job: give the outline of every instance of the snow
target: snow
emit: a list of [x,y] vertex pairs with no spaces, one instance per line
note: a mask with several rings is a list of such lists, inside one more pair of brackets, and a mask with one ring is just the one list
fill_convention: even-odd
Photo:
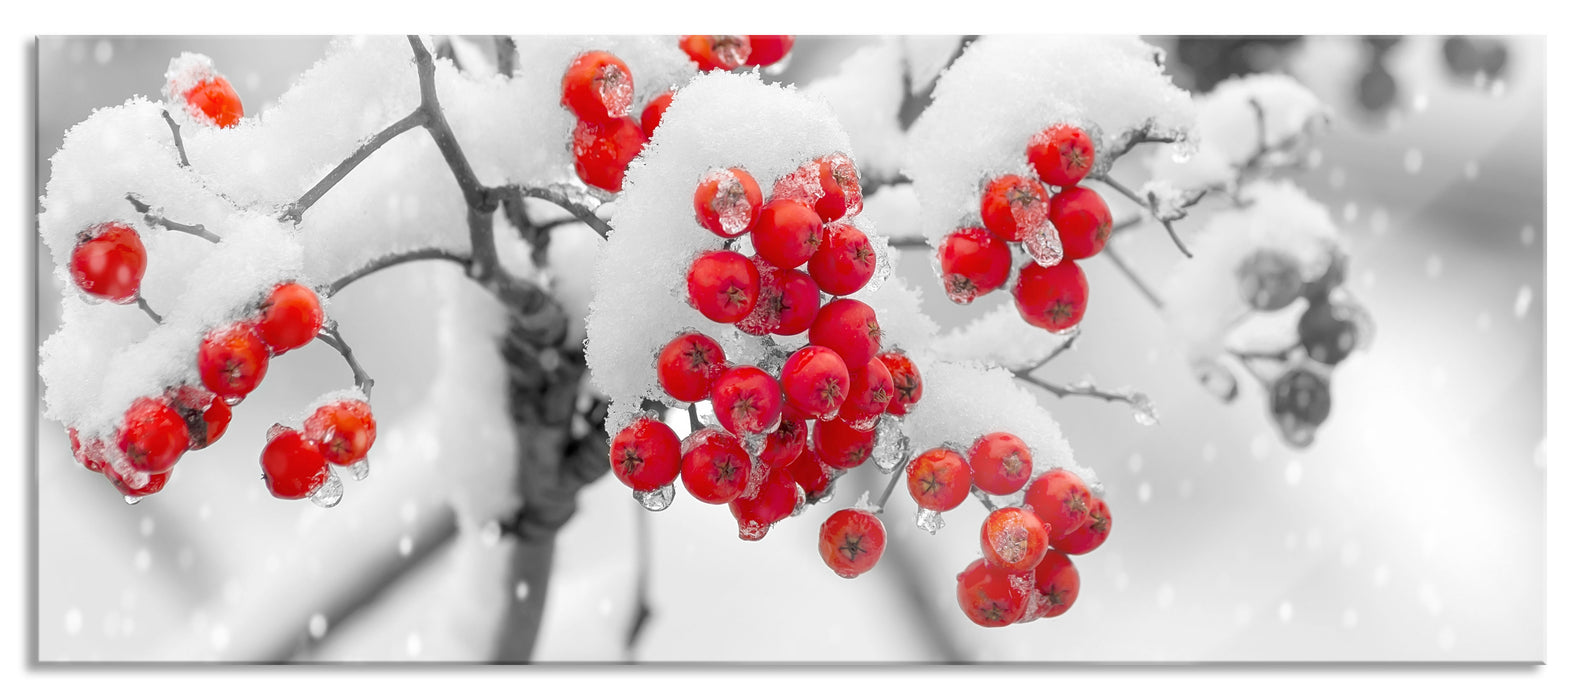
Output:
[[902,38],[884,36],[876,45],[862,48],[842,62],[834,75],[808,83],[805,88],[807,94],[826,101],[852,139],[855,151],[851,154],[860,165],[864,176],[888,179],[898,172],[905,156],[906,136],[897,118],[905,95],[902,77],[904,62]]
[[1014,371],[1029,368],[1048,357],[1059,347],[1069,341],[1079,330],[1075,327],[1059,333],[1051,333],[1028,324],[1024,321],[1011,300],[1006,300],[1003,304],[942,336],[932,345],[936,354],[943,359],[962,361],[976,360],[993,363]]
[[1197,189],[1226,184],[1234,180],[1237,166],[1245,164],[1259,148],[1259,110],[1263,111],[1263,144],[1270,146],[1301,139],[1327,126],[1331,114],[1312,92],[1289,76],[1274,74],[1256,74],[1230,78],[1218,84],[1212,92],[1194,98],[1200,138],[1195,154],[1185,161],[1169,149],[1157,149],[1148,162],[1154,179],[1166,181],[1181,189]]
[[906,35],[899,38],[904,52],[908,78],[912,94],[921,95],[928,91],[939,74],[945,70],[964,39],[963,35]]

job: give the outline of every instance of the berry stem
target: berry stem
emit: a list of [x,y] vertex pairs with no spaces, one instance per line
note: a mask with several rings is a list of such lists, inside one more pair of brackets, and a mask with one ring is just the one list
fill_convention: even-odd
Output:
[[429,115],[420,108],[379,132],[366,141],[359,145],[357,149],[310,189],[285,209],[280,216],[280,220],[299,224],[303,214],[330,190],[368,157],[396,136],[427,122]]
[[371,261],[360,268],[334,281],[322,295],[327,298],[334,295],[355,281],[380,270],[407,262],[422,260],[448,260],[466,267],[472,262],[467,256],[453,252],[440,249],[420,249],[411,251],[389,255]]
[[975,486],[971,486],[970,492],[975,498],[987,511],[991,513],[999,509],[994,504],[988,494],[982,491]]
[[635,599],[633,616],[628,628],[624,649],[625,661],[636,662],[636,645],[647,622],[652,614],[649,592],[649,583],[652,565],[652,538],[647,513],[639,513],[636,519],[637,574],[634,593]]
[[1130,403],[1135,394],[1131,392],[1106,391],[1087,384],[1059,385],[1051,383],[1033,376],[1028,372],[1014,372],[1013,376],[1032,385],[1043,389],[1060,398],[1075,396],[1095,398],[1110,402]]
[[[1174,229],[1172,223],[1177,217],[1162,216],[1157,207],[1157,201],[1152,194],[1146,200],[1130,189],[1107,174],[1093,178],[1103,183],[1133,202],[1147,210],[1154,219],[1162,224],[1176,246],[1186,258],[1192,258],[1193,256]],[[1202,195],[1198,195],[1199,201]]]
[[155,312],[143,297],[140,295],[136,297],[136,304],[157,324],[162,323],[162,318],[159,314]]
[[184,148],[184,143],[181,135],[179,126],[173,119],[167,109],[162,111],[162,116],[172,132],[173,140],[179,156],[179,162],[182,167],[190,167],[190,163]]
[[134,193],[128,193],[125,198],[129,201],[135,210],[144,216],[145,221],[152,225],[197,236],[214,243],[221,242],[220,236],[209,231],[203,225],[196,225],[182,224],[153,213],[153,208],[139,199],[139,196]]
[[691,428],[691,430],[695,432],[704,428],[703,424],[699,418],[695,403],[688,405],[687,411]]
[[371,390],[375,382],[357,361],[351,349],[339,332],[337,323],[331,319],[326,319],[323,328],[317,337],[321,341],[335,349],[342,355],[352,372],[354,382],[366,397],[371,397]]
[[1102,252],[1132,283],[1137,290],[1157,309],[1163,309],[1164,305],[1160,298],[1136,272],[1115,250],[1114,246],[1106,246]]
[[876,513],[883,513],[884,507],[895,488],[898,483],[904,475],[906,470],[906,463],[910,461],[910,450],[908,453],[903,455],[900,460],[900,463],[891,475],[889,481],[877,500],[874,505]]

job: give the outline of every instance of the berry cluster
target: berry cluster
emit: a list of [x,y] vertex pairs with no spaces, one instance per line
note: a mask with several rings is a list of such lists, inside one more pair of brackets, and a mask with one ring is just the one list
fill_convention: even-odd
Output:
[[1351,300],[1342,287],[1349,259],[1338,249],[1331,250],[1330,262],[1322,276],[1304,283],[1298,261],[1289,254],[1270,249],[1255,250],[1237,266],[1238,286],[1243,301],[1258,312],[1277,312],[1304,298],[1308,305],[1296,323],[1298,342],[1277,357],[1281,365],[1281,374],[1269,387],[1269,412],[1287,444],[1304,448],[1313,442],[1317,428],[1327,420],[1331,410],[1330,376],[1336,366],[1372,336],[1373,323],[1365,308]]
[[[1029,324],[1055,333],[1073,327],[1082,319],[1087,303],[1087,280],[1075,262],[1100,253],[1112,232],[1113,218],[1101,195],[1078,184],[1091,172],[1095,158],[1095,145],[1086,130],[1063,123],[1046,128],[1031,138],[1026,150],[1027,161],[1038,178],[1012,173],[995,177],[984,184],[980,204],[980,226],[966,226],[947,235],[936,248],[941,277],[948,298],[963,305],[1007,285],[1013,264],[1011,244],[1018,243],[1032,259],[1022,267],[1011,291],[1018,310]],[[1059,190],[1051,196],[1045,185]]]
[[[827,497],[837,476],[865,462],[873,451],[877,424],[882,415],[903,416],[923,395],[917,366],[899,350],[881,351],[881,332],[874,309],[846,296],[866,287],[876,271],[877,254],[867,236],[849,221],[862,207],[860,178],[849,156],[837,153],[811,160],[776,181],[767,202],[754,176],[739,167],[714,168],[702,175],[693,196],[696,221],[706,231],[728,241],[725,248],[706,251],[692,261],[686,275],[687,301],[706,318],[753,336],[808,334],[808,343],[787,354],[772,354],[765,367],[731,364],[718,340],[700,331],[684,330],[658,351],[657,379],[666,397],[681,404],[707,402],[719,426],[700,428],[684,439],[656,417],[640,418],[614,435],[610,462],[617,478],[649,506],[662,507],[669,501],[655,496],[679,477],[685,489],[701,502],[728,505],[744,540],[762,539],[772,524],[790,516],[808,501]],[[745,236],[752,243],[752,258],[732,249]]]
[[261,458],[266,485],[273,495],[282,499],[299,499],[311,496],[322,505],[333,506],[341,497],[341,487],[329,468],[330,463],[350,468],[353,478],[360,479],[367,475],[366,456],[376,437],[376,424],[369,406],[365,401],[350,398],[330,401],[317,407],[299,429],[277,424],[270,428]]
[[[634,96],[634,83],[630,70],[621,59],[606,51],[588,51],[577,56],[562,75],[561,103],[577,117],[577,124],[573,131],[571,147],[576,174],[588,185],[612,192],[618,192],[628,165],[644,147],[652,130],[629,116]],[[647,121],[648,109],[641,115]],[[658,114],[653,120],[657,126]]]
[[701,70],[732,70],[744,66],[767,67],[780,62],[789,54],[794,44],[794,36],[784,35],[687,35],[680,38],[679,46]]

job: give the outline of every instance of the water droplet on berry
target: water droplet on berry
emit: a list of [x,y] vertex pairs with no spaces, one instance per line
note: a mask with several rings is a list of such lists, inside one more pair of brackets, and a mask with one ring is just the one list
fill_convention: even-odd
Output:
[[344,487],[342,482],[334,472],[330,471],[327,478],[318,488],[314,490],[310,497],[311,502],[318,506],[325,508],[332,508],[339,504],[344,494]]
[[130,505],[135,505],[143,499],[141,497],[128,495],[123,498],[124,502]]
[[222,397],[222,399],[227,405],[232,406],[238,405],[242,401],[244,397],[239,395],[230,395]]
[[748,541],[757,541],[763,539],[769,530],[769,524],[739,522],[739,535],[740,539]]
[[937,533],[944,525],[944,520],[941,512],[924,508],[919,508],[916,518],[916,523],[917,527],[931,534]]
[[310,619],[308,623],[308,629],[310,637],[315,640],[323,638],[327,631],[327,621],[324,615],[320,613],[315,613]]
[[892,473],[905,462],[910,442],[903,432],[899,416],[886,413],[879,418],[875,431],[874,445],[871,455],[873,460],[881,473],[887,475]]
[[649,491],[633,491],[633,498],[639,502],[645,509],[654,512],[662,511],[666,509],[673,503],[675,495],[674,483],[671,483]]
[[1036,263],[1043,267],[1051,267],[1059,264],[1063,260],[1064,250],[1057,231],[1053,225],[1046,220],[1037,228],[1026,236],[1023,242],[1023,247]]
[[1149,397],[1141,393],[1132,393],[1128,398],[1128,403],[1132,406],[1134,419],[1140,424],[1146,426],[1154,426],[1159,422],[1154,404]]
[[355,481],[360,481],[368,477],[370,466],[368,460],[362,458],[349,465],[344,465],[342,468],[346,470],[351,478]]

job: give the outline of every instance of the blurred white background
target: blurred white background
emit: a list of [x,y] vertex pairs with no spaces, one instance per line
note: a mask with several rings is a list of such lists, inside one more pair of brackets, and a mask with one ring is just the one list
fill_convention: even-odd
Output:
[[[1062,618],[997,630],[977,629],[955,608],[954,575],[977,553],[977,514],[970,503],[934,537],[913,528],[911,505],[900,495],[885,515],[893,547],[876,571],[847,582],[819,563],[813,541],[824,514],[855,501],[871,471],[845,477],[835,500],[776,526],[762,543],[741,542],[727,511],[682,497],[663,514],[645,514],[614,479],[602,479],[580,495],[580,513],[561,534],[537,660],[620,661],[634,600],[637,518],[646,518],[654,548],[651,620],[634,652],[644,661],[1537,660],[1544,655],[1545,72],[1543,39],[1512,38],[1502,82],[1475,87],[1449,75],[1438,37],[1406,37],[1386,57],[1398,90],[1389,117],[1360,108],[1356,92],[1368,49],[1359,38],[1321,36],[1270,55],[1335,107],[1336,128],[1319,139],[1320,165],[1297,181],[1332,210],[1353,251],[1351,284],[1380,329],[1373,346],[1335,372],[1333,414],[1308,451],[1287,450],[1250,384],[1236,403],[1221,406],[1198,387],[1157,313],[1105,262],[1086,265],[1092,296],[1082,339],[1043,376],[1144,389],[1159,407],[1159,426],[1138,426],[1123,405],[1045,398],[1080,459],[1104,479],[1117,525],[1108,545],[1077,560],[1083,583],[1078,603]],[[429,329],[446,318],[431,297],[466,288],[450,268],[408,266],[371,277],[335,299],[335,314],[379,385],[380,436],[372,475],[332,511],[270,499],[257,482],[259,439],[272,420],[346,380],[338,357],[324,346],[282,358],[263,387],[236,411],[231,438],[186,460],[165,492],[128,508],[100,477],[73,464],[61,425],[38,421],[38,651],[40,660],[206,659],[475,660],[486,657],[512,586],[503,571],[509,541],[492,544],[470,521],[429,555],[424,545],[442,526],[448,461],[465,454],[465,435],[425,400],[438,370],[458,356]],[[38,183],[65,129],[98,107],[158,92],[167,60],[185,49],[209,54],[233,80],[250,114],[269,103],[324,51],[323,38],[44,38],[39,41]],[[1145,228],[1116,239],[1119,250],[1157,282],[1180,257],[1159,229]],[[785,80],[826,70],[863,41],[862,37],[804,38]],[[924,253],[908,253],[899,272],[926,292],[930,312],[948,327],[982,309],[953,307],[932,282]],[[355,616],[329,623],[340,598],[400,569],[416,563]],[[54,275],[39,252],[39,339],[59,325]]]

